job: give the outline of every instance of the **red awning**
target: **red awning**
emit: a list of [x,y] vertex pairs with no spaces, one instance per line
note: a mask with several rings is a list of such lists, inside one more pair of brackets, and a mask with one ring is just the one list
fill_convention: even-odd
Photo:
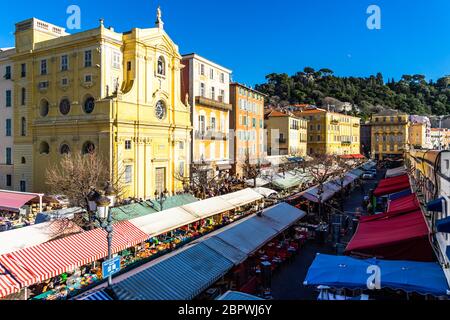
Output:
[[370,216],[364,216],[360,218],[360,222],[364,222],[371,221],[380,220],[397,216],[409,213],[415,211],[420,210],[420,204],[416,194],[412,194],[407,196],[391,201],[388,207],[388,211],[384,213]]
[[14,279],[7,271],[7,270],[3,268],[1,264],[0,265],[0,298],[6,297],[7,296],[13,293],[19,292],[20,290],[20,285]]
[[341,155],[340,157],[343,159],[365,159],[365,156],[364,156],[360,154],[352,154],[348,155]]
[[380,181],[377,187],[374,192],[374,196],[378,197],[390,194],[410,188],[410,184],[408,175],[404,175],[400,176],[384,179]]
[[6,192],[0,192],[0,209],[2,210],[13,211],[20,211],[18,210],[26,204],[26,203],[35,198],[39,196],[33,195],[20,193]]
[[[28,286],[51,278],[66,272],[71,271],[79,267],[103,258],[107,257],[107,246],[106,233],[101,227],[93,230],[27,248],[0,256],[0,263],[15,276],[22,286]],[[147,241],[149,236],[128,221],[123,221],[114,225],[114,231],[112,239],[112,252],[117,253],[139,243]]]
[[345,254],[369,257],[375,257],[384,259],[395,260],[430,261],[435,261],[434,253],[429,241],[429,230],[421,211],[417,211],[402,215],[373,221],[360,222],[355,234],[345,250]]

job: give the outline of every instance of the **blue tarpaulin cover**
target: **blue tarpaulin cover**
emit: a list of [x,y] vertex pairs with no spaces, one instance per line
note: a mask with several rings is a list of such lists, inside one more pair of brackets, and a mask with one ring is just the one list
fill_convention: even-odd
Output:
[[442,196],[441,198],[439,198],[429,202],[427,205],[427,209],[428,211],[439,212],[443,212],[443,201],[445,204],[445,200]]
[[381,288],[388,288],[396,290],[402,290],[406,292],[415,292],[421,294],[428,294],[436,296],[446,296],[448,291],[448,285],[444,274],[439,264],[435,263],[404,261],[395,261],[371,259],[363,260],[356,259],[345,256],[335,256],[322,254],[318,254],[308,271],[304,284],[314,286],[323,285],[335,288],[358,289],[367,289],[367,281],[374,271],[370,271],[369,267],[374,266],[378,267],[380,271]]
[[412,192],[410,188],[390,195],[389,196],[389,200],[396,200],[412,194]]
[[449,233],[450,233],[450,217],[446,217],[448,218],[441,219],[436,222],[436,227],[438,232]]

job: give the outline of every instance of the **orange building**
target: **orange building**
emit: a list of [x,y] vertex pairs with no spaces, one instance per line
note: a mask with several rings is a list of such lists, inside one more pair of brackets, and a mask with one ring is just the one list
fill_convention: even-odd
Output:
[[233,159],[233,171],[238,174],[242,175],[243,170],[242,165],[248,155],[251,161],[255,163],[263,160],[267,153],[264,141],[264,94],[239,83],[230,83],[230,102],[232,105],[232,112],[230,118],[230,130],[233,130],[230,136],[234,136],[234,140],[230,142],[230,158]]

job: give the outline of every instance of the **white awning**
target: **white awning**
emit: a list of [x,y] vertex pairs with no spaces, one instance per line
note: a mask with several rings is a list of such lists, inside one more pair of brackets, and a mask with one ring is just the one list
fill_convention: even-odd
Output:
[[271,196],[272,195],[274,195],[279,194],[276,191],[268,188],[260,187],[256,187],[258,188],[254,188],[253,190],[258,193],[267,198]]
[[128,221],[133,224],[151,237],[163,234],[178,228],[189,224],[199,220],[199,217],[193,215],[178,207],[146,215]]
[[235,206],[219,197],[215,197],[189,204],[181,207],[184,210],[192,214],[197,216],[202,219],[206,218],[231,210],[235,209]]
[[75,224],[73,222],[56,220],[51,222],[46,222],[8,231],[0,232],[0,255],[16,251],[41,244],[49,241],[61,235],[68,235],[74,233],[82,232],[83,230]]
[[259,200],[263,199],[263,196],[257,192],[249,188],[248,188],[236,192],[220,196],[220,198],[237,207],[240,207]]
[[404,166],[396,168],[387,170],[386,174],[386,178],[394,177],[406,174],[407,172],[407,170],[405,166]]

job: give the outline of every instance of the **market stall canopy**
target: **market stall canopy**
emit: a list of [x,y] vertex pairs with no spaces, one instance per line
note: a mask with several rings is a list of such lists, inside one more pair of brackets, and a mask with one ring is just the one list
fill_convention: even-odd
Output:
[[388,204],[388,208],[387,212],[392,215],[394,215],[400,213],[406,213],[414,211],[420,209],[420,203],[415,193],[413,193],[413,194],[402,197],[395,200],[390,201]]
[[389,202],[388,211],[384,213],[367,216],[363,216],[360,218],[360,222],[364,222],[371,221],[386,219],[410,213],[416,211],[421,210],[420,204],[416,194],[411,194]]
[[[326,202],[327,201],[335,195],[341,189],[338,182],[334,181],[329,181],[324,184],[323,185],[323,192],[321,195],[322,202]],[[319,201],[319,186],[315,186],[305,191],[302,196],[307,199],[314,202],[318,203]]]
[[197,216],[192,214],[182,209],[177,207],[137,218],[128,221],[147,234],[149,238],[157,236],[186,225],[188,225],[201,219]]
[[421,211],[417,211],[402,215],[389,218],[366,222],[362,221],[359,224],[355,234],[345,250],[345,254],[396,260],[435,261],[434,253],[429,241],[429,230],[427,224]]
[[144,270],[127,278],[112,287],[119,300],[189,300],[194,298],[209,287],[233,268],[247,259],[250,254],[256,251],[266,243],[286,228],[305,215],[303,211],[284,203],[264,210],[261,216],[254,215],[216,232],[194,244],[166,256],[156,261]]
[[259,297],[245,293],[236,291],[227,291],[227,292],[216,299],[216,300],[231,301],[255,301],[266,300]]
[[80,207],[73,207],[69,208],[50,211],[47,211],[38,213],[35,219],[35,224],[43,223],[44,222],[57,220],[66,219],[70,219],[70,220],[74,218],[75,214],[84,212],[85,210]]
[[273,195],[277,195],[279,193],[274,190],[267,188],[261,187],[257,187],[259,188],[254,188],[253,190],[261,195],[266,198],[268,198]]
[[75,300],[79,300],[98,301],[106,301],[113,300],[107,293],[102,290],[100,291],[98,291],[87,294],[76,298]]
[[[256,178],[256,187],[262,187],[267,185],[270,184],[270,181],[268,181],[262,178]],[[249,186],[255,187],[255,183],[254,179],[248,179],[244,182]]]
[[368,162],[362,165],[361,168],[364,170],[369,170],[374,168],[375,166],[376,168],[376,163],[372,161],[368,161]]
[[20,210],[25,204],[38,196],[37,194],[31,194],[25,193],[0,191],[0,210],[4,210],[8,211],[19,212]]
[[9,272],[6,270],[0,262],[0,298],[2,298],[12,294],[20,291],[20,285]]
[[[6,254],[0,256],[0,262],[17,280],[24,287],[46,280],[66,272],[72,271],[77,268],[100,259],[107,257],[108,251],[106,238],[107,234],[103,229],[99,228],[52,241]],[[114,225],[114,235],[112,238],[112,250],[113,254],[121,251],[147,240],[149,236],[127,221],[123,221]]]
[[233,193],[227,194],[218,197],[220,198],[229,203],[230,203],[236,207],[236,208],[244,206],[253,202],[259,201],[259,200],[263,199],[263,196],[257,192],[250,188],[247,188]]
[[364,156],[360,154],[351,154],[347,155],[341,155],[340,157],[343,159],[365,159],[365,156]]
[[351,170],[350,173],[358,178],[362,176],[364,172],[364,171],[358,168]]
[[382,289],[387,288],[395,290],[401,290],[411,294],[413,292],[425,295],[429,294],[435,296],[447,296],[449,290],[446,279],[441,267],[438,263],[430,262],[395,261],[372,259],[362,260],[344,256],[337,256],[322,254],[317,254],[316,258],[309,269],[303,285],[314,286],[323,285],[338,289],[367,290],[368,270],[375,267],[381,272],[380,277],[380,284]]
[[386,195],[387,195],[401,191],[407,189],[411,187],[410,184],[408,175],[403,175],[395,177],[389,178],[388,178],[381,180],[378,185],[374,192],[375,197],[380,197]]
[[401,166],[393,169],[388,169],[386,173],[386,178],[394,177],[403,175],[407,174],[407,168],[405,166]]
[[49,241],[57,237],[66,236],[77,233],[84,232],[81,228],[71,221],[63,221],[57,220],[50,222],[46,222],[26,227],[0,232],[0,255],[16,251],[41,244]]

